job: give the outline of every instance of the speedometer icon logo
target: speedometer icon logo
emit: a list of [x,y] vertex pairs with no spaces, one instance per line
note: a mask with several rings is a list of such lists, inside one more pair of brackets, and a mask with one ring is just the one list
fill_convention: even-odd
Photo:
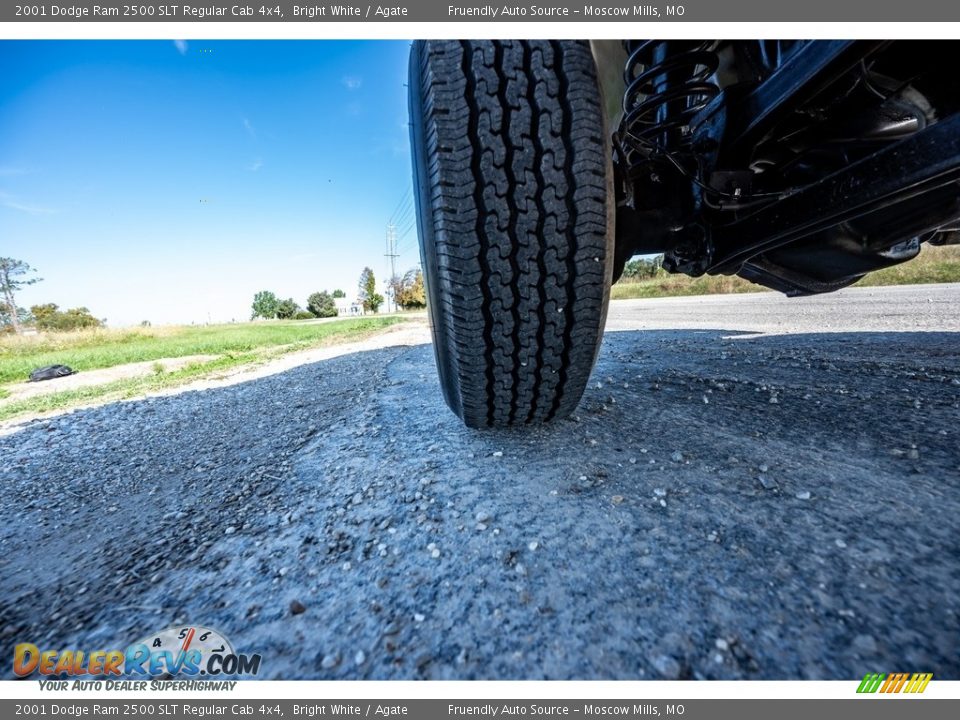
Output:
[[214,653],[225,655],[235,655],[232,644],[217,630],[208,627],[198,626],[177,626],[169,627],[153,635],[147,636],[135,644],[145,645],[150,649],[151,653],[169,651],[175,655],[181,652],[185,654],[192,650],[200,651],[201,656],[206,657]]
[[221,632],[209,627],[198,625],[182,625],[170,627],[145,637],[126,650],[125,674],[156,676],[161,675],[213,676],[256,675],[259,671],[261,655],[248,655],[236,653],[232,644]]

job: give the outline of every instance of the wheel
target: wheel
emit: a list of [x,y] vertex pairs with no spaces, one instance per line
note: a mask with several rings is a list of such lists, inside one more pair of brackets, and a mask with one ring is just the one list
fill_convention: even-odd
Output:
[[580,401],[599,349],[609,295],[612,261],[612,173],[594,61],[588,44],[569,41],[497,42],[422,41],[414,44],[410,59],[410,114],[418,227],[435,354],[444,398],[452,410],[471,428],[542,422],[568,415]]

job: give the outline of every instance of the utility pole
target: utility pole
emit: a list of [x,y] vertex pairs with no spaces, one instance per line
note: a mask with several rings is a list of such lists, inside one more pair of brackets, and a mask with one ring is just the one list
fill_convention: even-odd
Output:
[[398,255],[396,251],[396,226],[392,223],[388,223],[386,233],[386,251],[385,255],[389,260],[390,269],[385,293],[388,305],[387,309],[390,313],[390,301],[393,300],[393,311],[397,310],[396,300],[393,296],[393,281],[396,274],[395,267],[396,259]]

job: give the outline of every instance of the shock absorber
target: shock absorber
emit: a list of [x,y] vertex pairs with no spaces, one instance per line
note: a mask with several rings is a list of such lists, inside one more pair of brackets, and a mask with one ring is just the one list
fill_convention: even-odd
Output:
[[[665,268],[696,275],[702,273],[710,250],[705,227],[699,221],[699,197],[696,187],[700,171],[696,154],[692,147],[691,120],[721,92],[713,78],[719,65],[716,41],[645,40],[624,42],[628,57],[624,69],[623,113],[617,139],[618,160],[624,184],[620,189],[621,203],[618,208],[618,256],[624,258],[643,247],[642,235],[650,236],[643,226],[670,227],[662,241],[665,251]],[[621,250],[620,234],[628,236]]]
[[690,140],[688,129],[690,120],[721,92],[718,85],[711,80],[719,65],[715,41],[633,40],[625,43],[628,56],[624,72],[623,116],[620,129],[620,139],[630,167],[652,154],[677,152],[686,149]]

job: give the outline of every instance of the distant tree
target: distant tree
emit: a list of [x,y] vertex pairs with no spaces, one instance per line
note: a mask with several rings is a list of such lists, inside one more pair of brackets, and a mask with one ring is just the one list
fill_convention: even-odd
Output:
[[36,272],[30,265],[23,261],[14,258],[0,257],[0,292],[3,298],[4,315],[12,327],[14,332],[21,333],[20,308],[16,305],[15,294],[24,287],[40,282],[42,278],[28,276]]
[[80,307],[67,310],[63,315],[62,325],[64,329],[75,329],[99,327],[105,324],[105,320],[101,320],[94,317],[86,307]]
[[375,292],[375,277],[371,268],[365,267],[361,274],[358,286],[358,298],[363,305],[365,310],[367,309],[367,299],[369,295]]
[[293,319],[301,309],[297,303],[292,298],[288,298],[277,303],[276,316],[279,319]]
[[366,266],[361,274],[359,285],[359,298],[365,310],[376,313],[384,300],[383,296],[376,292],[376,282],[373,270]]
[[342,298],[346,298],[346,294],[343,290],[339,289],[335,289],[332,294],[332,297],[336,299]]
[[660,273],[663,257],[662,255],[656,255],[651,257],[638,258],[629,260],[625,265],[622,277],[627,280],[636,281],[655,277]]
[[273,292],[267,291],[261,291],[256,293],[252,305],[252,314],[251,319],[261,318],[268,319],[276,318],[279,304],[279,300]]
[[306,320],[316,318],[311,312],[304,310],[300,310],[294,315],[293,319],[298,320]]
[[337,313],[336,305],[332,296],[326,291],[320,291],[310,295],[307,300],[307,310],[315,317],[320,318],[335,317]]
[[36,325],[38,329],[55,329],[56,319],[58,312],[58,306],[53,303],[39,305],[35,305],[30,308],[30,312],[34,316]]
[[[10,334],[15,332],[14,324],[7,307],[4,303],[0,303],[0,333]],[[27,309],[18,306],[16,319],[19,328],[33,323],[33,317]]]
[[55,331],[63,331],[79,329],[100,327],[104,324],[102,320],[95,318],[85,306],[61,311],[56,303],[45,304],[32,306],[30,310],[34,318],[38,330]]
[[397,304],[405,310],[422,309],[426,307],[426,300],[423,276],[419,269],[412,269],[406,273],[400,281],[398,290],[395,290],[395,297]]
[[404,290],[403,277],[394,274],[387,282],[388,295],[392,298],[395,307],[400,306]]

